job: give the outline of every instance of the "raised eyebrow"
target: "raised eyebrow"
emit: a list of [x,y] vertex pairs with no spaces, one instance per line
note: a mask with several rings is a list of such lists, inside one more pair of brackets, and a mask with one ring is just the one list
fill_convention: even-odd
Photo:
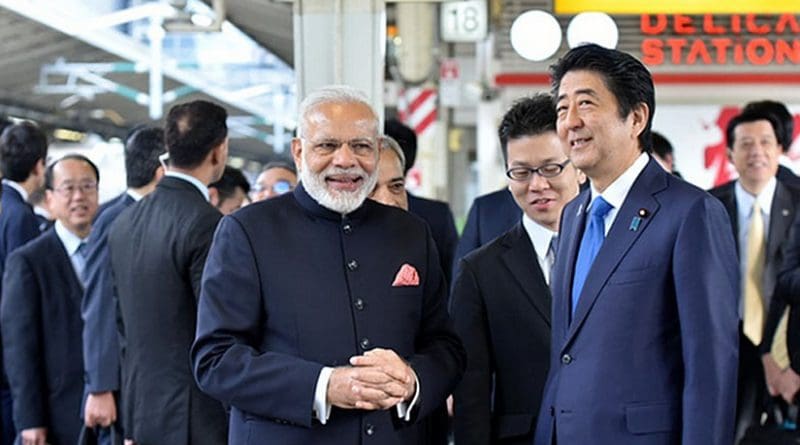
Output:
[[403,184],[404,186],[405,181],[403,177],[396,177],[389,180],[389,184],[392,185],[399,184]]
[[[590,88],[582,88],[584,89],[579,89],[574,91],[572,94],[574,96],[585,94],[596,98],[599,97],[596,91]],[[563,93],[557,97],[557,103],[567,98],[567,94]]]

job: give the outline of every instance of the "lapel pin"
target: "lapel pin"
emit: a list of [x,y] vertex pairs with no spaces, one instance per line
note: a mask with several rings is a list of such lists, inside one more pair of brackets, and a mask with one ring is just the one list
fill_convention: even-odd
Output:
[[[628,230],[636,232],[638,230],[640,223],[641,225],[642,220],[640,217],[636,216],[632,219],[630,226]],[[641,211],[640,209],[640,213],[641,215]]]
[[649,214],[649,212],[648,210],[644,208],[640,208],[638,211],[638,216],[642,218],[646,218]]
[[789,216],[790,213],[788,209],[782,209],[782,215],[785,216]]

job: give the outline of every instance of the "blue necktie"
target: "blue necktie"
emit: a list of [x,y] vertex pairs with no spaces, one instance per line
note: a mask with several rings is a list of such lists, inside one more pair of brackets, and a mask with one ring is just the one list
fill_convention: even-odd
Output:
[[575,313],[582,289],[595,258],[605,238],[605,226],[604,221],[607,214],[613,207],[606,200],[599,196],[592,202],[585,230],[581,241],[575,266],[572,291],[572,301],[571,314]]

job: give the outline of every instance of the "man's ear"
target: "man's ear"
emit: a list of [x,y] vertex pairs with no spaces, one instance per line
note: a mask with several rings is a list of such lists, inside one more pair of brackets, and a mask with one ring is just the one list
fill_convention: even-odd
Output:
[[302,169],[302,142],[300,138],[293,138],[291,144],[291,151],[295,166],[298,172]]
[[210,187],[208,188],[209,194],[209,200],[211,205],[215,207],[218,207],[219,203],[219,193],[216,187]]
[[650,113],[649,107],[645,103],[641,102],[631,110],[631,115],[633,120],[633,124],[634,138],[638,139],[638,138],[644,130],[647,124],[649,119]]

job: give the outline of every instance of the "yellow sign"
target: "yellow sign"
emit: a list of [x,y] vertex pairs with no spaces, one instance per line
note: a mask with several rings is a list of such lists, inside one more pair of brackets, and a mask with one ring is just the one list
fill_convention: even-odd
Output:
[[554,0],[554,9],[556,14],[574,14],[590,11],[604,12],[610,14],[704,14],[708,13],[721,14],[743,14],[747,13],[766,14],[800,13],[800,1],[796,0],[680,0],[659,1],[638,0]]

